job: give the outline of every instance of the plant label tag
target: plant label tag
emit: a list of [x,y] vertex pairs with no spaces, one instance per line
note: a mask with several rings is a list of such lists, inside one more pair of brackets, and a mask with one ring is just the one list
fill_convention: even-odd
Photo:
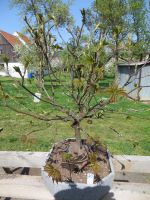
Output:
[[94,174],[90,173],[87,173],[87,184],[93,184],[94,182]]
[[[35,102],[37,103],[40,102],[40,99],[39,98],[41,98],[41,93],[35,93],[36,96],[34,96],[34,102]],[[38,96],[36,97],[36,96]],[[38,98],[37,98],[38,97]]]

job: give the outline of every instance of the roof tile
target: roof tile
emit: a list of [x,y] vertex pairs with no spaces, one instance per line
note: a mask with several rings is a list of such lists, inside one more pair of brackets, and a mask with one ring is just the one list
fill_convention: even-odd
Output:
[[[22,43],[17,36],[15,36],[4,31],[0,30],[0,34],[13,46],[17,45],[21,45]],[[29,44],[30,42],[30,41],[27,37],[20,33],[18,33],[21,38],[21,39],[25,41],[25,43]]]

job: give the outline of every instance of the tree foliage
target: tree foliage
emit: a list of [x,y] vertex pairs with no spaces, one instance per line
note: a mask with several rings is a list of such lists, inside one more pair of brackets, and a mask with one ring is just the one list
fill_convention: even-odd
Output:
[[[21,54],[20,59],[24,62],[30,62],[31,67],[32,65],[36,66],[38,71],[39,79],[40,84],[42,84],[42,79],[44,74],[44,70],[46,69],[52,72],[53,70],[51,64],[52,61],[54,57],[54,54],[61,49],[63,48],[57,44],[56,43],[56,39],[54,34],[54,30],[58,27],[62,27],[72,22],[72,17],[70,16],[69,9],[69,4],[65,3],[64,4],[62,0],[36,0],[38,1],[32,0],[26,0],[28,1],[20,0],[12,0],[12,4],[20,9],[21,13],[21,17],[23,15],[26,26],[25,30],[27,31],[29,35],[32,42],[31,43],[28,49],[25,49],[25,47],[21,47],[21,49],[18,49],[18,53],[25,52],[25,55]],[[31,60],[31,56],[32,54],[32,58]]]
[[97,25],[95,31],[95,39],[99,40],[102,37],[106,39],[109,44],[107,49],[108,53],[112,52],[112,54],[115,59],[115,66],[119,62],[126,61],[124,62],[131,61],[129,62],[145,59],[149,46],[150,33],[149,28],[149,8],[145,0],[136,0],[138,1],[130,0],[110,0],[106,1],[100,0],[95,0],[93,4],[93,8],[90,10],[88,10],[87,28],[92,30],[96,22]]

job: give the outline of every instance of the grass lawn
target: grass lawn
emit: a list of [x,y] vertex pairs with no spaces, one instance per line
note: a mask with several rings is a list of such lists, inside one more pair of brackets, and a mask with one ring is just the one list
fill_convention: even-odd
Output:
[[[83,129],[92,136],[97,137],[103,142],[108,145],[110,151],[114,154],[119,154],[150,155],[150,105],[146,105],[142,103],[136,102],[131,101],[124,98],[124,99],[107,107],[104,113],[103,118],[93,120],[89,125],[85,119],[82,124]],[[32,151],[48,151],[52,144],[57,141],[61,140],[65,138],[74,136],[73,130],[71,128],[70,123],[58,122],[46,122],[34,119],[28,116],[14,112],[3,106],[3,102],[0,98],[0,128],[4,128],[0,133],[0,150]],[[8,100],[11,105],[22,110],[35,111],[41,114],[46,114],[47,116],[51,116],[56,114],[55,109],[46,104],[42,103],[33,103],[33,97],[26,92],[22,89],[17,86],[15,80],[8,78],[4,78],[0,77],[0,79],[5,89],[10,96]],[[61,88],[58,86],[57,95],[57,99],[63,104],[67,104],[68,106],[72,106],[71,100],[65,98],[60,95]],[[36,90],[34,81],[31,83],[27,82],[28,87],[32,88],[32,92],[37,92]],[[112,81],[107,79],[102,82],[107,85],[107,81],[110,82]],[[47,81],[46,88],[50,87]],[[84,138],[85,134],[83,131],[82,135]]]

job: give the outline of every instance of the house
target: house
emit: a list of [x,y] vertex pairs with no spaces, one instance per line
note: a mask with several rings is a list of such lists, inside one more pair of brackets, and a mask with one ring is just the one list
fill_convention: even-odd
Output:
[[119,85],[119,86],[124,87],[129,96],[133,99],[144,101],[149,101],[150,99],[150,61],[144,61],[142,62],[133,63],[119,64],[118,67]]
[[[23,64],[22,64],[17,61],[18,57],[18,56],[14,49],[16,45],[28,45],[30,41],[29,40],[27,37],[17,32],[14,33],[14,35],[8,33],[4,31],[0,30],[0,76],[10,76],[19,78],[21,76],[14,70],[14,66],[15,66],[19,67],[22,73],[22,75],[23,73],[26,79],[28,75],[27,73],[28,72],[24,70],[24,68]],[[4,56],[8,58],[8,66],[4,60]]]

